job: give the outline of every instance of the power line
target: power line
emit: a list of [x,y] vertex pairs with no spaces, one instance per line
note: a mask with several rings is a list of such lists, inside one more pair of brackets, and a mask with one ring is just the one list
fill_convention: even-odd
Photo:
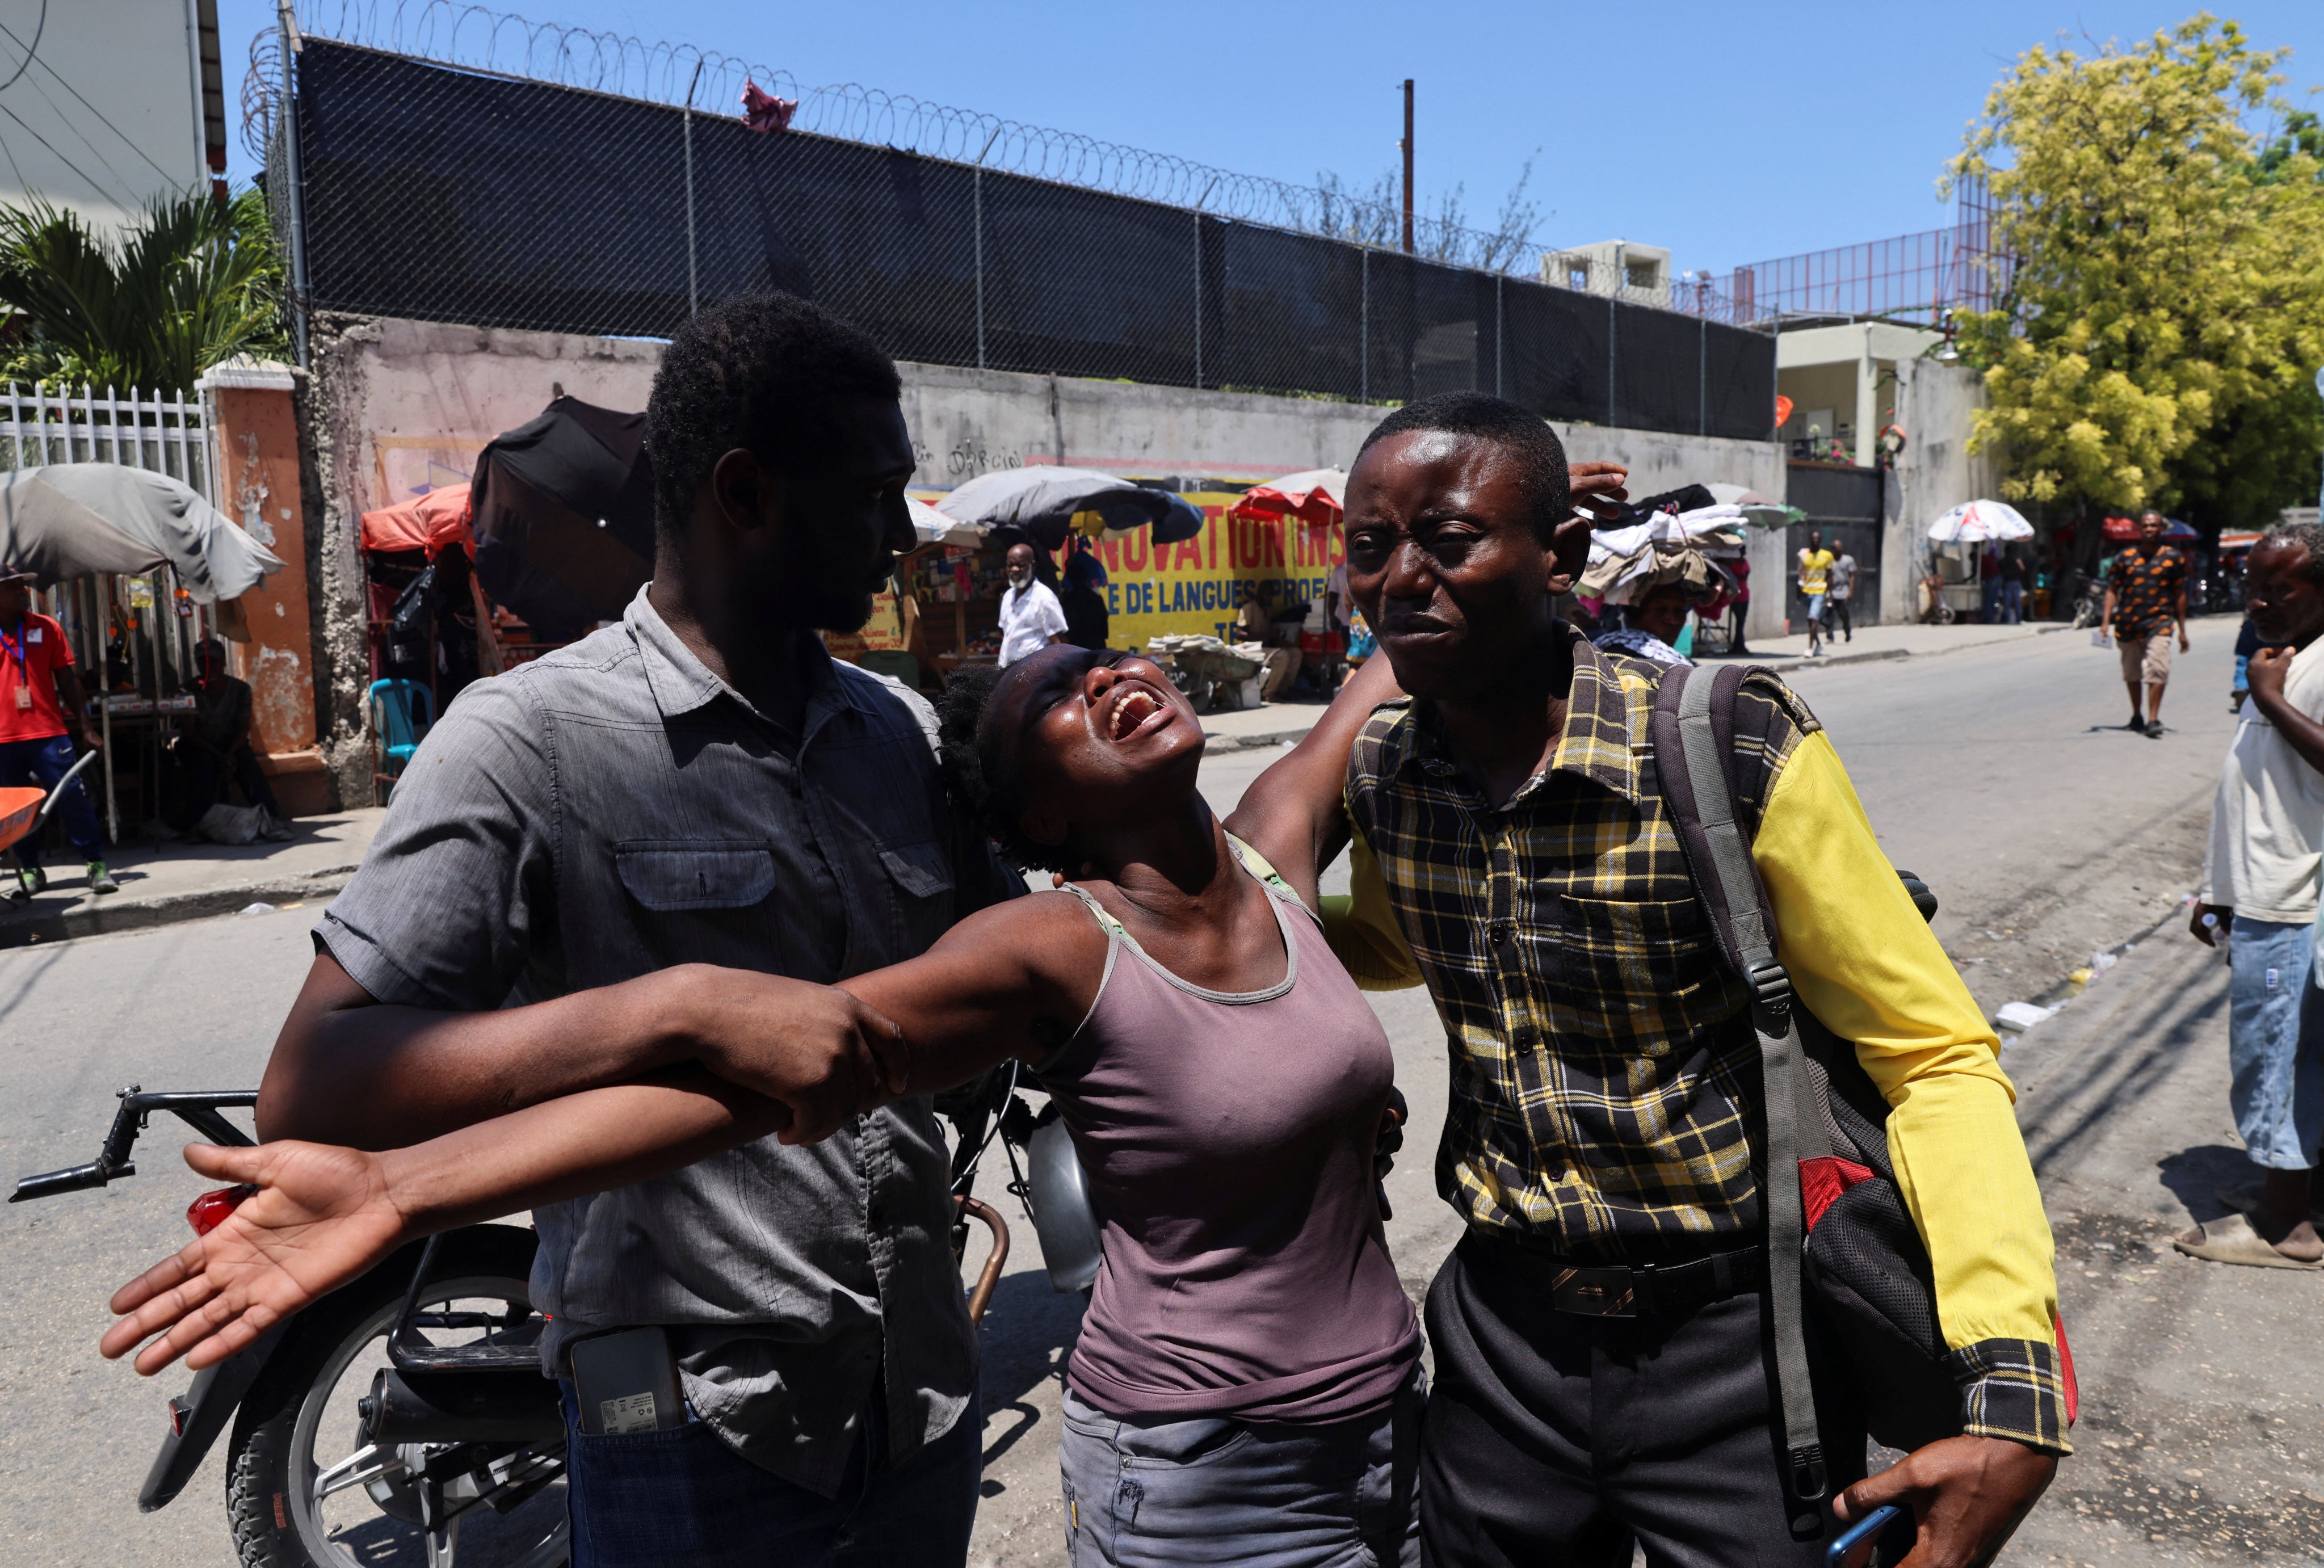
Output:
[[[105,110],[82,97],[78,88],[75,88],[69,82],[65,80],[47,60],[42,60],[39,67],[50,75],[56,84],[74,96],[74,100],[79,100],[79,105],[92,114],[96,114],[97,120],[111,133],[121,138],[121,142],[132,151],[146,161],[146,167],[152,170],[168,181],[172,181],[172,187],[177,181],[177,174],[172,174],[170,170],[166,170],[146,155],[146,152],[126,133],[121,130],[121,125],[115,125],[108,118],[105,118]],[[88,151],[97,154],[97,160],[104,163],[107,170],[112,170],[112,162],[105,162],[105,153],[97,153],[97,149],[95,142],[89,142],[88,137],[81,137],[81,142],[88,142]],[[17,37],[15,32],[4,21],[0,21],[0,32],[7,32],[7,37],[14,42],[24,42]],[[40,93],[40,85],[35,81],[32,88],[51,108],[56,110],[56,100],[43,93]],[[49,9],[47,9],[47,0],[42,0],[42,12],[40,12],[40,19],[42,19],[42,25],[46,25],[49,19]],[[32,63],[32,53],[25,51],[25,68],[29,68]],[[58,109],[58,118],[63,118],[63,109]],[[36,35],[32,44],[40,44],[40,38]],[[114,177],[121,177],[121,172],[114,169]],[[23,73],[19,69],[19,77]]]
[[[0,113],[14,122],[92,188],[101,192],[106,191],[104,184],[81,169],[52,144],[35,129],[4,104],[0,104]],[[126,206],[133,209],[138,205],[134,195],[127,198]]]
[[[41,9],[32,44],[26,48],[24,60],[6,82],[0,82],[0,91],[14,85],[30,67],[37,53],[37,50],[44,30],[49,0],[41,0]],[[0,24],[0,30],[5,30],[5,24]]]
[[132,182],[126,179],[79,125],[60,107],[42,86],[38,78],[33,78],[29,84],[62,126],[83,143],[85,148],[124,189],[133,189]]

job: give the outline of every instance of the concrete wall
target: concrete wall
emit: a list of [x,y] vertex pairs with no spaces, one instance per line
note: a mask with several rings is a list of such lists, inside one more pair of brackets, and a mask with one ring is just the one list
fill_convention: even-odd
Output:
[[[321,744],[349,798],[368,798],[368,754],[358,702],[368,671],[357,515],[468,476],[476,454],[496,435],[534,418],[558,392],[614,409],[643,409],[662,346],[657,342],[489,329],[434,323],[322,316],[313,321],[313,374],[301,393],[301,435],[308,446],[309,516],[323,521],[309,536]],[[1337,402],[904,364],[903,409],[917,447],[916,489],[943,492],[993,468],[1061,462],[1140,477],[1182,476],[1253,481],[1318,466],[1345,466],[1385,409]],[[1643,496],[1692,483],[1735,483],[1780,498],[1786,479],[1781,449],[1773,444],[1586,426],[1554,425],[1573,459],[1619,460],[1631,469],[1631,493]]]
[[1982,376],[1967,365],[1928,359],[1904,359],[1897,364],[1897,421],[1907,432],[1907,442],[1896,458],[1886,486],[1881,614],[1886,621],[1910,619],[1916,613],[1915,585],[1925,573],[1926,530],[1944,512],[1967,501],[1998,496],[1999,464],[1992,452],[1971,456],[1967,448],[1975,410],[1987,404]]

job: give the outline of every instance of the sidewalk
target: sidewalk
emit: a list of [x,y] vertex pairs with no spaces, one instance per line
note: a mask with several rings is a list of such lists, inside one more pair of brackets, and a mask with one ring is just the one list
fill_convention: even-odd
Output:
[[2068,623],[2044,622],[2011,626],[1963,623],[1939,625],[1914,623],[1872,625],[1859,629],[1852,641],[1827,640],[1825,655],[1813,660],[1807,658],[1808,641],[1804,630],[1790,637],[1754,640],[1747,656],[1749,662],[1819,668],[1852,662],[1935,655],[2074,631]]
[[279,905],[329,896],[345,884],[361,861],[384,815],[384,808],[371,807],[294,821],[294,838],[281,843],[232,846],[206,844],[119,844],[108,863],[122,891],[101,897],[87,892],[82,867],[69,856],[48,858],[51,888],[25,903],[0,899],[0,947],[142,928],[238,910],[255,901]]
[[1303,699],[1267,704],[1256,709],[1200,715],[1200,724],[1208,741],[1206,751],[1213,754],[1237,749],[1270,747],[1299,739],[1306,733],[1321,717],[1327,705],[1319,700]]

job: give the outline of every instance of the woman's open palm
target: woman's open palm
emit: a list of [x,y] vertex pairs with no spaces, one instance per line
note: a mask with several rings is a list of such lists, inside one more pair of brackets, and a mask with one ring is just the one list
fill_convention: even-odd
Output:
[[185,1149],[188,1165],[204,1176],[257,1188],[215,1228],[117,1291],[108,1305],[122,1319],[100,1341],[101,1353],[116,1360],[153,1334],[133,1363],[140,1375],[152,1375],[182,1355],[192,1370],[214,1364],[243,1349],[280,1321],[370,1269],[406,1239],[406,1219],[392,1202],[378,1155],[347,1148],[288,1140],[238,1149],[198,1143]]

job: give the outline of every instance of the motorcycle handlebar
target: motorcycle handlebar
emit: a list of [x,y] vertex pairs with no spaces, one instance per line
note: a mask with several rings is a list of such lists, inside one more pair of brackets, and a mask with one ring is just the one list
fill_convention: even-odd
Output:
[[248,1108],[256,1104],[256,1091],[144,1093],[134,1083],[118,1092],[119,1105],[96,1162],[20,1178],[8,1202],[14,1203],[104,1186],[113,1179],[136,1174],[130,1157],[134,1144],[153,1110],[168,1111],[208,1141],[228,1146],[249,1146],[254,1140],[218,1113],[222,1108]]
[[24,1176],[18,1180],[8,1201],[14,1203],[105,1186],[113,1177],[134,1175],[134,1165],[109,1168],[103,1162],[94,1162],[51,1172]]

